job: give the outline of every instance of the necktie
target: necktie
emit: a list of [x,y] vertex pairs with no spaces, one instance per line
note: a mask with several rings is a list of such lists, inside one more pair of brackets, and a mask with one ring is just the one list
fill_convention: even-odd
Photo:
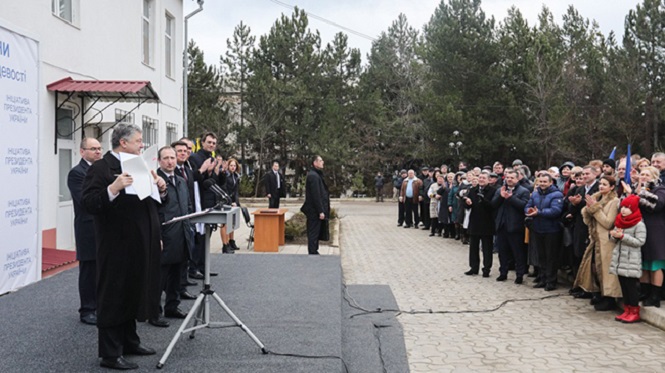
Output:
[[179,169],[182,176],[185,180],[186,182],[188,181],[186,173],[186,169],[185,171],[184,167],[180,166]]
[[175,186],[175,178],[172,174],[171,176],[170,174],[169,179],[171,183],[171,184]]

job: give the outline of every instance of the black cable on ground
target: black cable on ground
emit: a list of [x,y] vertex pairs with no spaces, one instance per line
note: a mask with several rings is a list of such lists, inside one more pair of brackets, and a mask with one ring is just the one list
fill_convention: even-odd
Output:
[[271,351],[266,348],[264,353],[271,355],[289,357],[294,357],[312,359],[336,359],[341,361],[344,369],[344,372],[349,373],[349,371],[346,363],[342,357],[330,355],[304,355],[289,353],[282,353]]
[[409,314],[413,315],[420,314],[453,314],[476,313],[488,313],[496,311],[510,303],[533,301],[539,301],[554,298],[561,297],[567,294],[561,293],[541,297],[533,298],[509,299],[502,302],[497,306],[489,309],[471,310],[443,310],[439,311],[430,309],[428,310],[414,310],[408,311],[397,309],[386,309],[378,308],[374,310],[370,310],[360,306],[349,294],[347,286],[345,282],[342,283],[344,290],[344,298],[350,307],[364,312],[353,314],[350,318],[371,314],[377,314],[387,312],[395,312],[395,318],[396,317],[402,314]]

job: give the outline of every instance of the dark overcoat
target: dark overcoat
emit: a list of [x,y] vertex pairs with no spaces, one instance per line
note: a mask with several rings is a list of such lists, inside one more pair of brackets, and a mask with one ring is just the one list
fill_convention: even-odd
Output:
[[504,230],[508,233],[517,233],[526,231],[524,223],[525,217],[524,209],[530,198],[530,192],[525,188],[518,184],[513,190],[512,196],[506,200],[501,195],[501,188],[497,188],[492,199],[492,206],[496,209],[495,228],[497,232]]
[[96,260],[96,248],[94,228],[94,221],[93,216],[84,209],[82,203],[82,189],[84,180],[90,165],[82,158],[78,165],[71,169],[68,175],[67,183],[72,197],[74,207],[75,217],[74,221],[75,227],[76,253],[76,259],[80,261],[92,261]]
[[[585,186],[580,186],[575,189],[575,195],[578,195],[582,197],[581,201],[577,206],[570,203],[568,211],[573,217],[573,249],[576,256],[582,257],[589,243],[589,231],[587,225],[584,223],[581,211],[586,205],[585,196],[587,195]],[[589,189],[589,194],[592,195],[598,192],[598,182],[595,182],[593,186]]]
[[[480,186],[473,187],[469,190],[468,197],[472,202],[469,220],[468,234],[476,236],[490,236],[495,234],[494,221],[494,213],[491,201],[494,195],[495,188],[487,184],[481,191]],[[462,204],[466,205],[465,201],[461,200]]]
[[[161,260],[162,265],[183,263],[187,258],[187,254],[193,245],[192,239],[192,226],[188,220],[185,220],[161,226],[162,247]],[[160,168],[156,173],[167,181],[168,196],[168,200],[159,207],[158,212],[160,223],[185,215],[192,211],[192,207],[189,201],[188,189],[186,181],[180,176],[175,176],[175,186],[170,182],[168,177]]]
[[159,293],[160,265],[160,226],[157,210],[159,204],[149,196],[142,201],[135,195],[128,195],[123,189],[114,200],[110,201],[107,188],[121,172],[121,163],[111,152],[107,152],[102,159],[92,164],[86,176],[83,188],[83,207],[94,216],[95,235],[97,239],[97,326],[102,327],[113,327],[135,319],[142,321],[155,314],[155,310],[149,308],[149,295]]
[[439,200],[438,211],[438,221],[443,224],[449,224],[451,221],[451,214],[448,209],[448,204],[450,189],[445,185],[438,189],[437,194],[441,196]]
[[665,260],[665,226],[665,186],[659,185],[655,187],[652,183],[649,188],[643,188],[639,194],[640,200],[640,208],[647,233],[646,241],[642,248],[642,261],[648,261]]
[[305,195],[305,201],[301,208],[301,210],[307,218],[312,220],[319,219],[319,214],[324,213],[326,219],[330,218],[330,207],[329,190],[324,180],[322,171],[313,168],[309,170],[306,178]]

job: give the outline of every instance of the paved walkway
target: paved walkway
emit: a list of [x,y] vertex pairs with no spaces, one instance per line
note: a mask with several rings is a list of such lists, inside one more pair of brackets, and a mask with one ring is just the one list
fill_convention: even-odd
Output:
[[[597,312],[584,300],[576,300],[567,295],[548,299],[509,303],[495,312],[404,315],[397,317],[403,325],[411,372],[522,372],[541,371],[564,372],[622,372],[626,371],[661,372],[665,363],[665,332],[644,323],[630,325],[614,322],[614,312]],[[513,284],[514,273],[510,273],[508,282],[498,283],[494,280],[498,273],[498,259],[496,255],[491,278],[462,275],[468,268],[468,248],[457,241],[428,236],[424,230],[396,228],[396,207],[394,203],[346,202],[339,205],[339,213],[342,218],[340,242],[345,279],[348,284],[389,284],[401,309],[406,310],[460,311],[492,309],[508,299],[534,299],[555,294],[567,294],[567,288],[549,292],[531,288],[530,279],[522,285]]]

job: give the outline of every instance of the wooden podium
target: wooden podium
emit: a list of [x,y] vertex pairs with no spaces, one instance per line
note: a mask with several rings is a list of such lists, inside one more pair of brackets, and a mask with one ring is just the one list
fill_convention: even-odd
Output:
[[275,209],[266,208],[258,209],[252,213],[254,216],[254,252],[278,252],[279,246],[285,244],[285,214],[289,209]]

